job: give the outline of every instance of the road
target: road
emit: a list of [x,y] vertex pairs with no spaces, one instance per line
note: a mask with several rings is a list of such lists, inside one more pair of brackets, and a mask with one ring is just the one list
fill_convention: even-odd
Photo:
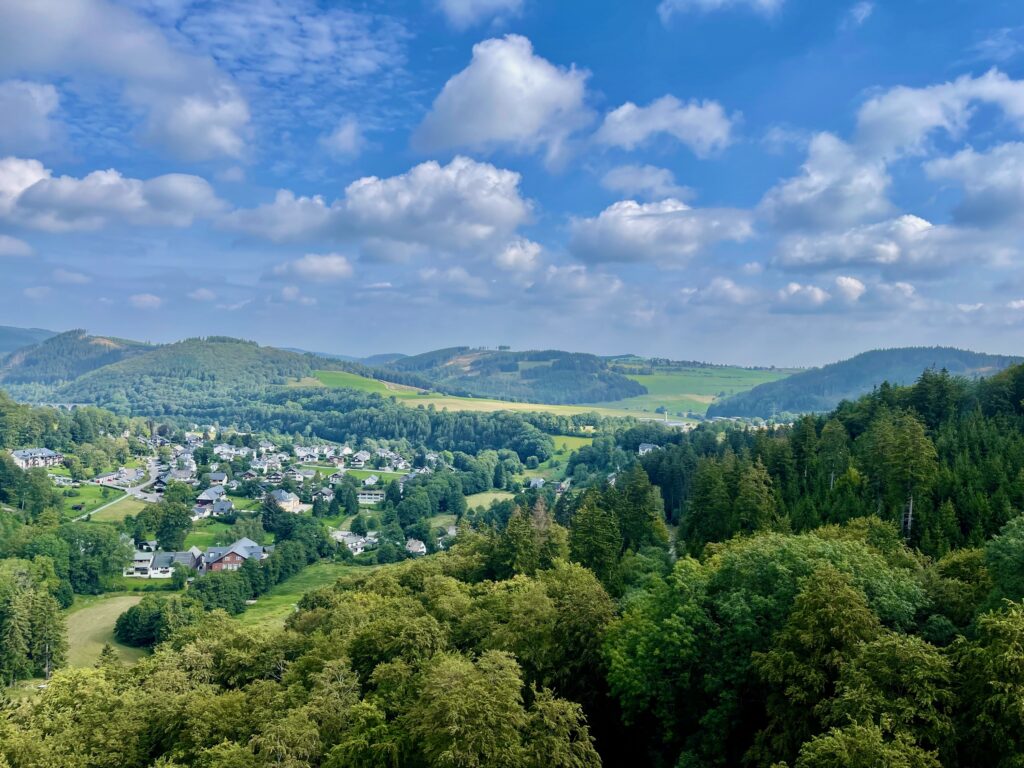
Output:
[[[86,481],[90,484],[113,488],[123,491],[126,495],[131,496],[147,502],[154,502],[159,501],[159,495],[152,493],[145,493],[144,489],[156,482],[158,461],[155,456],[148,459],[146,480],[137,486],[127,487],[96,483],[92,481]],[[73,519],[73,522],[78,522],[121,501],[123,497],[118,498],[79,516]]]

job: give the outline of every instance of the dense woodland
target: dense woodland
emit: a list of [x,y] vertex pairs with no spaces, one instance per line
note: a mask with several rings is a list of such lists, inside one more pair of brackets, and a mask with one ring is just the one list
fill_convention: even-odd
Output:
[[857,355],[849,359],[805,371],[783,379],[761,385],[713,403],[708,410],[707,416],[756,417],[765,419],[802,413],[831,411],[844,399],[852,400],[868,393],[881,382],[906,385],[914,382],[923,369],[947,370],[954,375],[969,378],[992,375],[1013,364],[1021,362],[1019,357],[979,353],[948,347],[907,347],[903,348],[874,350]]
[[[1018,767],[1024,759],[1024,516],[1024,366],[976,382],[929,370],[911,387],[886,386],[823,417],[807,417],[788,427],[757,430],[708,425],[684,435],[655,424],[634,425],[577,453],[570,466],[583,487],[556,500],[535,494],[470,513],[453,500],[457,485],[412,487],[386,504],[392,526],[444,507],[462,518],[462,530],[450,551],[346,577],[333,586],[307,594],[283,631],[253,630],[227,618],[269,582],[267,572],[240,572],[169,599],[149,598],[120,622],[123,638],[155,646],[155,653],[130,668],[102,658],[96,668],[59,671],[35,698],[6,706],[0,725],[0,754],[13,767],[346,766],[794,766]],[[11,549],[26,594],[58,600],[59,585],[42,557]],[[295,562],[316,556],[315,518],[304,533],[277,528],[297,518],[267,508],[262,516]],[[490,469],[492,460],[479,457],[451,481]],[[36,671],[46,659],[33,650],[16,656]],[[663,446],[636,461],[640,441]],[[49,663],[60,664],[59,643]]]

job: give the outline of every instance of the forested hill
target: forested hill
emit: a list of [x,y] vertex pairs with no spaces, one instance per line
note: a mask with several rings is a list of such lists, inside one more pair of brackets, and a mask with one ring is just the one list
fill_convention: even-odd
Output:
[[23,328],[8,326],[0,326],[0,361],[5,356],[18,349],[39,343],[57,334],[52,331],[36,328]]
[[883,383],[910,384],[926,369],[947,370],[953,375],[974,378],[992,375],[1023,359],[1018,357],[980,353],[948,347],[906,347],[865,352],[847,360],[802,372],[781,380],[760,385],[750,390],[719,401],[710,406],[707,416],[769,417],[788,413],[793,414],[830,411],[842,401],[855,399]]
[[85,330],[77,329],[55,335],[30,346],[21,348],[9,354],[0,365],[0,383],[7,385],[30,384],[54,385],[71,381],[93,370],[145,352],[152,347],[143,343],[115,338],[89,335]]
[[435,388],[453,394],[555,404],[607,402],[647,394],[644,386],[610,369],[604,360],[594,355],[553,350],[521,351],[474,349],[467,347],[454,347],[393,360],[384,368],[399,371],[414,372],[431,381]]

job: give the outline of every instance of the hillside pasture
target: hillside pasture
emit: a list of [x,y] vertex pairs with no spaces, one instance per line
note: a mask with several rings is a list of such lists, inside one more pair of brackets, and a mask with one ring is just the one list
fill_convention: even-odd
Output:
[[90,518],[91,522],[112,523],[120,522],[129,516],[135,516],[149,505],[148,503],[134,497],[127,496],[111,505],[106,507],[97,512],[93,513]]
[[291,578],[275,586],[242,613],[235,618],[243,625],[273,628],[282,626],[289,615],[294,612],[299,599],[307,592],[332,584],[342,576],[365,567],[329,562],[323,562],[310,565]]
[[[83,483],[77,488],[61,489],[62,511],[63,516],[69,519],[92,513],[96,509],[119,499],[124,495],[120,490]],[[81,509],[76,510],[72,507],[82,505]],[[69,492],[76,495],[64,495]]]
[[66,611],[66,619],[69,645],[68,662],[71,667],[90,667],[98,660],[104,644],[110,644],[124,663],[131,663],[146,655],[146,651],[121,644],[114,637],[114,626],[118,617],[141,600],[141,595],[109,594],[92,596],[76,596],[74,604]]

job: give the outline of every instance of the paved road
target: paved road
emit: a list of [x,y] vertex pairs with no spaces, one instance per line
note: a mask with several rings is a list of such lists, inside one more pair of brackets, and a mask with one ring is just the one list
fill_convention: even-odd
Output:
[[[155,502],[160,499],[157,494],[143,492],[156,481],[158,461],[156,457],[149,457],[147,471],[147,479],[139,485],[130,487],[124,487],[87,481],[90,484],[118,489],[126,494],[147,502]],[[121,501],[123,497],[118,498],[79,516],[73,519],[73,522],[80,521]]]

